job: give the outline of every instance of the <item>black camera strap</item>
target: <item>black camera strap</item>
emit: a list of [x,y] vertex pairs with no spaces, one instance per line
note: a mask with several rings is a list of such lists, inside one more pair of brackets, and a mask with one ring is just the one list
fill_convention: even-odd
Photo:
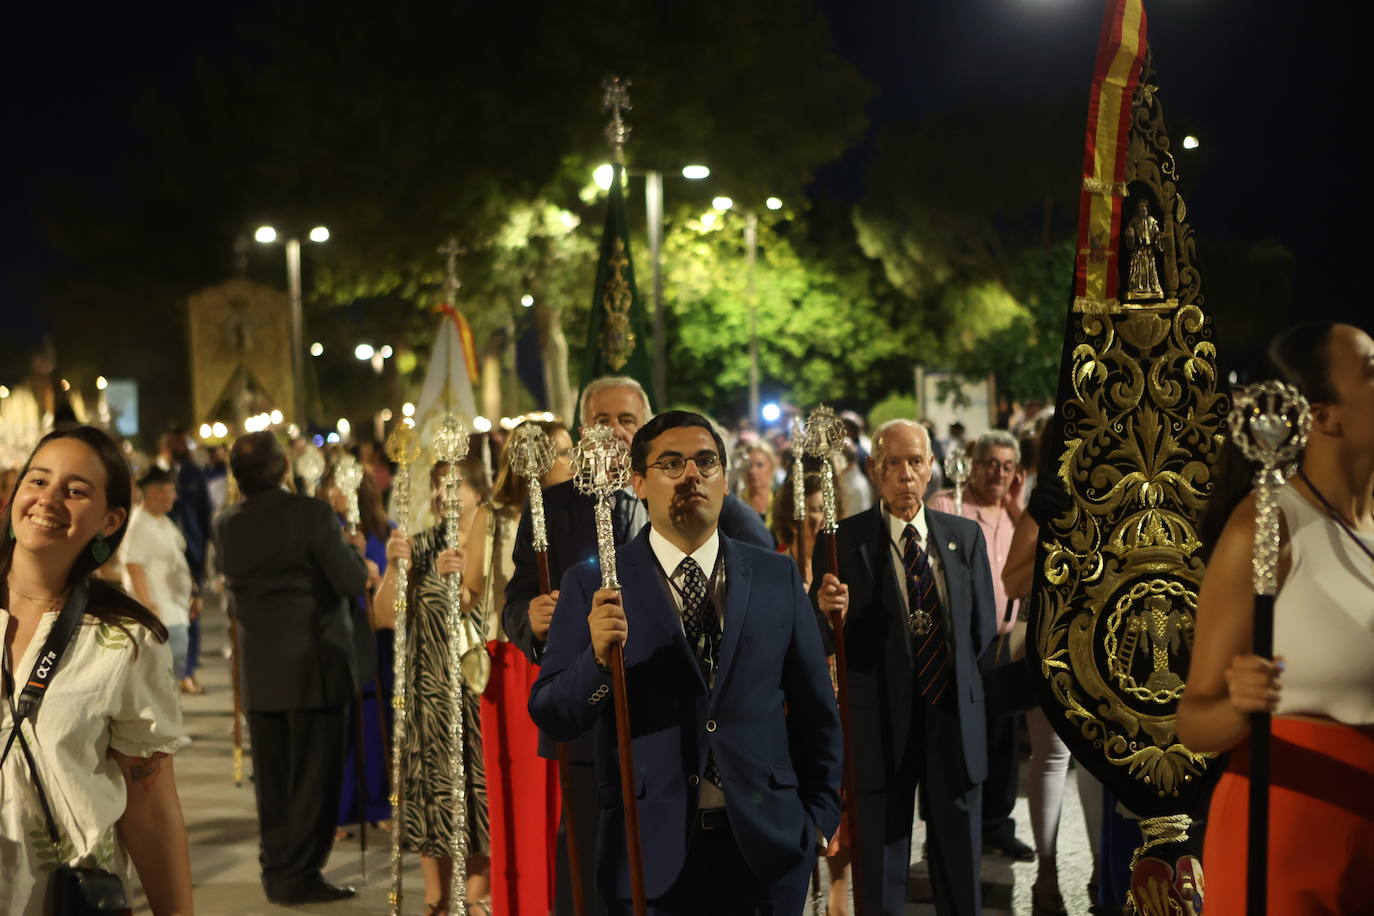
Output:
[[16,701],[13,676],[9,669],[7,651],[3,656],[5,685],[13,724],[13,730],[0,757],[0,766],[6,760],[16,737],[20,737],[22,745],[22,723],[36,714],[49,685],[78,625],[85,613],[89,594],[88,583],[83,579],[73,587],[43,645],[29,678]]

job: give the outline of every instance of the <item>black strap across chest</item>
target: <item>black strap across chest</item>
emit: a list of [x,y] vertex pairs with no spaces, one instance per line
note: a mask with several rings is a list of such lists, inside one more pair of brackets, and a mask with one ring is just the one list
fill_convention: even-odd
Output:
[[5,651],[0,659],[3,664],[3,674],[8,704],[12,718],[13,730],[0,757],[0,766],[7,757],[24,720],[33,718],[39,708],[59,664],[85,612],[89,595],[89,584],[83,580],[73,587],[48,635],[26,683],[15,700],[15,685],[9,663],[9,652]]

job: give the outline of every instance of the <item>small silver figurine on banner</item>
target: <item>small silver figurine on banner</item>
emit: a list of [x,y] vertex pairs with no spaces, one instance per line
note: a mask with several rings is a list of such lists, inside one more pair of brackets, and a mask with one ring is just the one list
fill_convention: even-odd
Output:
[[[465,680],[462,664],[466,631],[462,613],[462,571],[446,574],[444,580],[448,608],[449,688],[450,711],[449,730],[449,772],[455,816],[454,832],[451,841],[452,871],[451,909],[458,914],[467,914],[467,807],[464,722],[465,700]],[[447,550],[461,550],[460,522],[462,509],[458,463],[468,455],[470,438],[468,429],[450,413],[433,435],[431,448],[435,462],[447,465],[440,493]]]
[[[601,589],[619,590],[620,586],[617,576],[612,508],[613,496],[625,486],[631,474],[629,449],[619,440],[608,426],[582,427],[581,440],[571,456],[575,489],[595,499],[595,523],[602,577]],[[623,646],[617,643],[610,651],[612,688],[615,707],[616,727],[633,910],[636,916],[643,916],[647,908],[638,815],[636,784]]]
[[[1247,459],[1260,465],[1255,477],[1256,523],[1252,562],[1252,579],[1254,590],[1253,653],[1268,660],[1273,658],[1274,604],[1278,586],[1277,571],[1281,547],[1278,490],[1286,483],[1286,469],[1299,460],[1308,438],[1312,420],[1309,404],[1296,388],[1277,381],[1266,381],[1235,389],[1228,423],[1235,445]],[[1267,895],[1271,721],[1270,713],[1254,713],[1250,715],[1251,734],[1249,824],[1247,863],[1247,913],[1267,914]]]
[[[391,773],[392,832],[391,837],[391,888],[389,899],[391,916],[400,916],[403,897],[402,884],[402,838],[405,822],[405,795],[403,782],[401,750],[404,746],[407,721],[406,690],[408,676],[407,653],[407,607],[409,559],[397,559],[396,564],[396,586],[393,663],[393,723]],[[397,466],[392,486],[392,510],[399,534],[407,534],[410,511],[410,465],[419,458],[422,452],[418,437],[412,428],[403,423],[397,426],[386,440],[386,454]]]
[[971,462],[963,447],[955,445],[951,450],[945,461],[945,466],[949,479],[953,486],[954,491],[953,500],[956,514],[962,515],[964,489],[971,473]]

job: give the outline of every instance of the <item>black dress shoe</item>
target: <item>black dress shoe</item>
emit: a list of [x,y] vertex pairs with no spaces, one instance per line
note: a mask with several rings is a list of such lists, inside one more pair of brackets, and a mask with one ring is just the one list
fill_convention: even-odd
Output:
[[983,842],[983,854],[995,854],[1020,862],[1029,862],[1037,859],[1033,848],[1013,836],[1004,838],[988,839]]
[[339,886],[322,880],[317,883],[312,884],[298,894],[276,897],[269,895],[269,900],[274,903],[288,905],[334,902],[355,897],[357,893],[356,889],[350,886]]

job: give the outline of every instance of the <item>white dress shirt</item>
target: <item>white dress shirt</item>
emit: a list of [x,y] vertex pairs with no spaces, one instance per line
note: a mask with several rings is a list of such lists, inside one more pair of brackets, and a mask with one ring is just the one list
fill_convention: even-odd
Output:
[[[673,604],[679,615],[679,623],[681,628],[682,596],[680,591],[685,585],[685,575],[678,567],[688,555],[661,535],[656,529],[651,528],[648,540],[651,549],[670,582],[668,588]],[[700,568],[708,583],[708,597],[714,602],[722,633],[724,628],[724,602],[720,600],[725,579],[724,567],[716,569],[720,546],[720,535],[718,529],[690,555]],[[699,779],[700,792],[698,808],[704,810],[725,807],[724,791],[703,777]],[[714,670],[711,678],[713,688]]]
[[890,542],[888,550],[898,585],[898,591],[904,612],[910,613],[906,582],[906,570],[902,556],[905,528],[909,524],[915,528],[918,548],[926,550],[947,623],[949,610],[947,587],[938,549],[931,549],[925,506],[921,508],[910,522],[906,522],[894,515],[884,505],[883,510]]

